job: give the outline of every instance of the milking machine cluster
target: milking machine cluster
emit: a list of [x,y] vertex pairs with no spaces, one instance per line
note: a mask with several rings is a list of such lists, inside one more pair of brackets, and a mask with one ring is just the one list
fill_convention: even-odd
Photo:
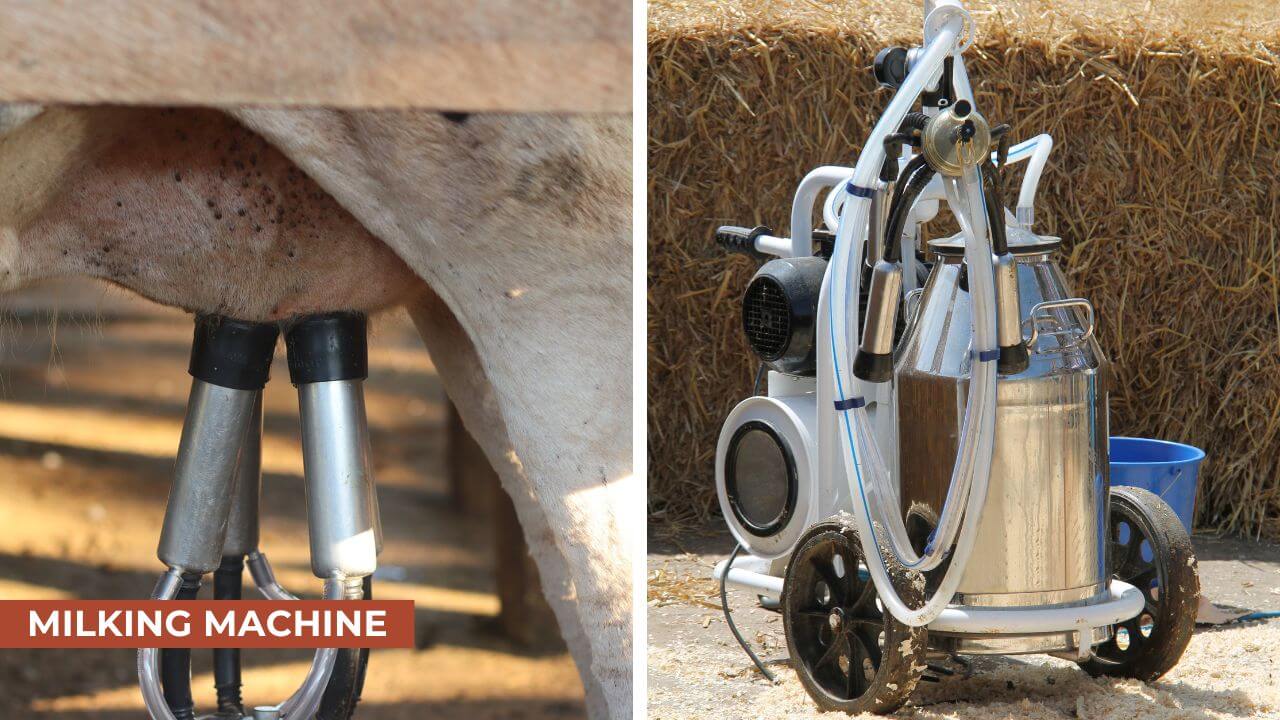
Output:
[[[153,600],[195,599],[204,575],[213,574],[215,600],[239,600],[246,561],[257,590],[269,600],[297,600],[276,582],[270,565],[259,547],[259,499],[261,475],[262,397],[281,327],[273,323],[252,323],[214,315],[197,316],[190,368],[193,381],[157,555],[167,568],[152,594]],[[362,382],[367,376],[367,319],[362,313],[342,312],[300,317],[285,327],[289,372],[299,397],[311,561],[314,574],[324,581],[324,599],[358,600],[369,597],[382,537],[371,465]],[[253,717],[260,720],[325,718],[347,720],[359,699],[368,653],[359,649],[319,649],[300,688],[280,705],[254,708]],[[154,720],[189,720],[196,717],[191,693],[190,650],[142,649],[138,655],[139,677],[146,706]],[[218,718],[244,718],[239,650],[213,650]]]
[[[821,166],[802,179],[791,210],[789,238],[765,228],[720,227],[716,238],[732,250],[766,260],[744,292],[742,324],[748,343],[768,369],[766,392],[737,404],[723,426],[715,458],[719,504],[740,548],[716,569],[717,579],[752,591],[766,607],[781,611],[792,664],[807,691],[824,710],[887,712],[903,704],[917,684],[969,666],[960,656],[1048,653],[1078,661],[1089,673],[1155,679],[1174,666],[1191,638],[1199,586],[1189,538],[1171,508],[1149,491],[1110,486],[1108,462],[1108,362],[1096,338],[1094,310],[1088,300],[1073,296],[1054,259],[1061,240],[1033,233],[1033,200],[1052,142],[1046,134],[1010,147],[1008,126],[991,127],[976,105],[961,55],[973,41],[973,21],[957,0],[926,0],[923,47],[881,51],[874,66],[879,83],[896,90],[853,167]],[[935,218],[944,200],[961,232],[921,247],[922,224]],[[1028,162],[1013,213],[1006,209],[1000,190],[1008,164]],[[815,229],[812,208],[823,190],[822,219]]]

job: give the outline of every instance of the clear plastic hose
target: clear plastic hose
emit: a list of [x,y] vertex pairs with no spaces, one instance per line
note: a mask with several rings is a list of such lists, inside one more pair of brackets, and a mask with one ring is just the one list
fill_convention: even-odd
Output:
[[[294,718],[301,720],[312,717],[318,708],[334,666],[338,651],[333,648],[319,648],[316,652],[306,677],[299,689],[279,706],[280,716],[285,719]],[[247,560],[251,575],[257,588],[268,600],[294,600],[298,599],[279,584],[265,555],[258,551],[250,553]],[[324,587],[323,600],[342,599],[344,595],[343,582],[336,580],[327,580]]]
[[[279,715],[284,720],[310,720],[316,714],[332,673],[338,650],[331,648],[317,649],[307,676],[297,691],[279,707]],[[138,651],[137,662],[140,686],[145,706],[153,720],[176,720],[164,697],[159,671],[159,650],[155,648],[143,648]],[[255,551],[249,559],[251,573],[260,591],[270,600],[297,600],[277,583],[264,555]],[[152,600],[173,600],[181,583],[181,572],[171,567],[161,578],[152,594]],[[359,599],[342,579],[330,579],[325,581],[323,596],[324,600]]]
[[[845,411],[840,434],[858,525],[868,566],[883,602],[898,620],[913,627],[929,624],[948,605],[958,587],[976,539],[986,495],[994,435],[995,366],[994,358],[972,362],[968,401],[951,484],[935,540],[921,557],[911,547],[900,513],[896,488],[881,456],[865,407]],[[981,210],[980,182],[974,170],[963,181],[965,192],[962,198],[953,179],[945,181],[948,197],[966,235],[966,255],[970,265],[970,290],[973,301],[975,349],[995,346],[994,282],[990,247],[985,236],[985,218]],[[920,608],[909,608],[894,591],[885,556],[891,553],[900,564],[919,569],[931,569],[945,559],[953,536],[955,544],[950,565],[933,596]],[[851,375],[840,379],[852,387]],[[840,369],[840,375],[850,365],[847,361]],[[851,290],[858,289],[854,278]]]
[[836,184],[828,193],[823,201],[823,224],[826,229],[833,231],[838,227],[840,214],[847,196],[846,183]]
[[[935,538],[922,557],[912,550],[897,503],[897,490],[880,454],[864,407],[841,410],[838,420],[845,474],[849,478],[857,524],[867,563],[883,603],[899,621],[912,626],[923,626],[935,618],[953,598],[974,543],[985,500],[994,437],[995,359],[984,352],[983,359],[973,361],[965,418],[951,484]],[[828,318],[832,356],[822,360],[832,364],[837,400],[849,400],[859,395],[850,369],[860,330],[857,297],[870,202],[867,198],[850,194],[844,199],[835,251],[827,277]],[[966,260],[969,266],[975,353],[996,349],[994,278],[979,179],[971,168],[958,187],[953,179],[945,183],[948,197],[966,235]],[[909,108],[954,49],[961,23],[955,22],[936,34],[876,125],[857,164],[852,182],[860,188],[872,188],[883,157],[882,139],[898,128]],[[953,542],[956,548],[938,591],[920,608],[909,608],[894,591],[883,552],[891,554],[901,563],[919,571],[940,566]]]
[[276,579],[272,568],[265,555],[255,549],[247,557],[247,564],[256,587],[266,599],[271,600],[291,601],[299,599],[281,586]]
[[[143,696],[144,704],[153,720],[175,720],[164,697],[159,670],[159,648],[140,648],[137,655],[137,665],[140,687]],[[171,568],[164,573],[158,582],[151,596],[152,600],[172,600],[176,595],[181,584],[181,571]]]
[[[979,421],[986,415],[990,415],[994,429],[995,374],[993,361],[970,363],[971,382],[956,460],[938,526],[923,556],[915,554],[903,523],[884,523],[895,555],[905,567],[922,571],[937,567],[957,537],[963,517],[973,517],[968,510],[961,514],[976,485],[979,496],[985,500],[989,461],[979,471],[978,458],[991,457],[991,445],[995,433],[982,433]],[[956,192],[956,181],[944,179],[944,190],[966,237],[966,258],[970,268],[970,287],[974,305],[974,351],[994,346],[994,282],[990,296],[981,289],[983,271],[991,269],[984,200],[981,196],[981,182],[973,172],[974,183],[963,196]],[[869,500],[874,504],[874,518],[898,518],[900,511],[899,496],[866,421],[855,435],[860,463],[866,456],[864,475],[885,481],[871,484],[867,492]],[[988,333],[985,323],[989,319],[992,324],[990,341],[983,339]],[[989,314],[980,305],[989,298],[992,310]]]
[[[317,650],[307,676],[296,692],[280,706],[280,715],[285,720],[310,720],[316,714],[333,670],[338,651],[333,648],[323,648]],[[345,583],[341,580],[332,578],[325,581],[323,599],[334,600],[343,599]]]

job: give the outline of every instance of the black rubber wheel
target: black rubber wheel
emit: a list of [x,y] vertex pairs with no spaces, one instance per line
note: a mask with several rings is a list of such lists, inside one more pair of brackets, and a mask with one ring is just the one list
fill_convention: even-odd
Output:
[[[787,569],[782,597],[782,613],[791,662],[808,694],[823,711],[888,713],[904,705],[925,669],[926,628],[911,628],[897,621],[878,601],[874,584],[862,569],[863,555],[856,531],[843,521],[834,519],[816,524],[803,535]],[[911,606],[922,602],[920,589],[901,581],[898,593]]]
[[1161,498],[1144,489],[1116,485],[1111,489],[1110,498],[1108,559],[1112,577],[1135,586],[1142,592],[1146,601],[1144,608],[1137,616],[1112,627],[1113,638],[1095,648],[1095,656],[1081,665],[1090,675],[1127,677],[1149,682],[1161,677],[1178,662],[1189,642],[1194,628],[1199,596],[1199,585],[1195,558],[1189,535],[1174,512]]

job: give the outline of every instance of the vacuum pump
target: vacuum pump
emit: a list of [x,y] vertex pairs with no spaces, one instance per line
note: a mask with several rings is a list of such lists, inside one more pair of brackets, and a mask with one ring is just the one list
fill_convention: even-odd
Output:
[[[742,329],[767,378],[763,392],[741,401],[726,418],[716,451],[716,483],[721,510],[740,548],[714,571],[722,582],[745,588],[782,614],[793,665],[810,696],[826,710],[889,712],[905,702],[920,679],[936,679],[966,655],[1048,653],[1076,660],[1087,672],[1152,680],[1172,668],[1189,642],[1198,596],[1195,561],[1186,532],[1169,506],[1148,491],[1109,486],[1107,403],[1112,370],[1095,332],[1097,316],[1089,300],[1074,295],[1055,258],[1062,240],[1034,232],[1034,196],[1053,143],[1046,134],[1012,145],[1010,126],[990,123],[977,106],[961,56],[974,37],[973,19],[956,0],[926,1],[923,46],[886,49],[875,60],[876,79],[895,92],[852,167],[820,166],[801,180],[792,205],[789,238],[765,228],[721,227],[715,237],[727,249],[765,261],[749,283],[742,302]],[[959,232],[925,242],[923,225],[937,218],[944,203]],[[1010,166],[1026,164],[1013,208],[1006,207],[1003,190]]]

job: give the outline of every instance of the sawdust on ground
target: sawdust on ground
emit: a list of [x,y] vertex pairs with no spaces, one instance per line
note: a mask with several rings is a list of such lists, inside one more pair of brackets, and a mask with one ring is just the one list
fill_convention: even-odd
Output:
[[[1093,679],[1069,661],[1043,656],[976,658],[967,678],[959,674],[937,683],[921,683],[910,702],[894,717],[947,720],[975,718],[1174,720],[1280,717],[1280,690],[1275,686],[1280,670],[1280,620],[1198,630],[1179,665],[1154,684],[1118,679]],[[690,554],[674,560],[651,559],[649,607],[648,696],[650,720],[679,720],[697,718],[839,718],[847,715],[818,712],[789,666],[781,617],[758,608],[744,592],[730,591],[735,620],[780,682],[772,686],[757,672],[733,640],[715,603],[718,587],[706,577],[711,559]]]

